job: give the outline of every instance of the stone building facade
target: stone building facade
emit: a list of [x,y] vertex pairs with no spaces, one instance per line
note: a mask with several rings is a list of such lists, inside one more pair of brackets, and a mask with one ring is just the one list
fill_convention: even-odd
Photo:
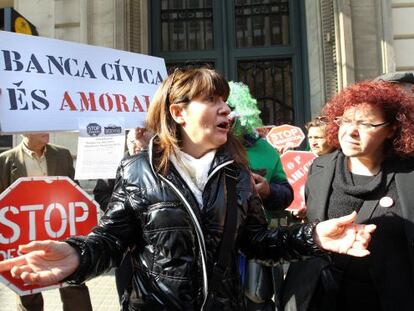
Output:
[[[183,38],[191,40],[191,28],[197,33],[209,31],[210,23],[198,24],[196,20],[177,22],[181,15],[178,9],[185,2],[182,12],[204,12],[203,18],[213,20],[212,25],[230,29],[214,33],[214,40],[221,39],[218,50],[221,58],[215,64],[220,66],[229,79],[242,79],[253,88],[254,79],[249,80],[250,68],[242,74],[238,71],[244,59],[252,60],[257,59],[271,60],[273,52],[275,63],[281,59],[290,61],[286,71],[291,80],[284,86],[293,94],[284,95],[291,102],[287,105],[281,105],[264,113],[270,125],[283,121],[301,125],[319,112],[324,103],[337,91],[347,85],[356,81],[374,78],[384,72],[408,70],[414,70],[414,1],[402,0],[192,0],[0,0],[0,7],[11,6],[36,26],[40,36],[53,38],[165,57],[168,64],[179,63],[188,58],[203,58],[215,62],[213,54],[207,54],[200,48],[181,50],[162,50],[163,38],[158,45],[158,39],[169,34],[176,37],[175,43]],[[260,46],[254,44],[240,48],[228,44],[234,29],[234,40],[249,40],[249,34],[242,38],[250,26],[252,35],[260,39],[260,31],[271,31],[276,43]],[[59,133],[52,135],[52,141],[69,147],[75,156],[77,133]],[[252,91],[263,103],[263,110],[274,104],[265,93],[262,97],[259,89]],[[248,16],[243,12],[252,12],[264,20],[270,16],[269,22],[259,29],[260,20]],[[281,113],[285,108],[290,109],[283,120],[271,115]],[[187,34],[179,34],[182,25],[187,25]],[[276,84],[284,83],[282,76],[278,75]],[[164,19],[174,13],[178,12],[175,17]],[[15,137],[13,144],[18,143]]]

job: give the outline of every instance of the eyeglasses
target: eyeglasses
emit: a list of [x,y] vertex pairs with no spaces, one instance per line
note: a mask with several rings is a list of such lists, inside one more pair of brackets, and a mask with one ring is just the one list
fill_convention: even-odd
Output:
[[342,117],[338,117],[334,119],[335,124],[339,125],[337,126],[348,127],[354,125],[358,130],[365,131],[373,130],[378,128],[383,127],[389,124],[389,122],[387,121],[378,124],[374,124],[360,120],[356,121],[350,120]]

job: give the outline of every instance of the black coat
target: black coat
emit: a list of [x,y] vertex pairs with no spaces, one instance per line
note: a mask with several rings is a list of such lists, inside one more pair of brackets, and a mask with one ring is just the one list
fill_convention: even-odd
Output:
[[[398,264],[393,264],[394,261],[398,262],[398,254],[391,243],[384,241],[371,254],[371,260],[370,273],[378,292],[381,303],[385,311],[397,310],[412,310],[414,303],[414,295],[406,290],[413,287],[402,283],[396,275],[409,274],[409,279],[414,280],[414,193],[413,189],[414,175],[414,161],[410,159],[402,159],[395,157],[392,162],[399,203],[401,207],[405,235],[407,243],[405,248],[399,251],[408,251],[409,266],[406,270]],[[334,177],[336,163],[339,150],[332,153],[316,158],[309,171],[305,190],[306,194],[307,216],[310,221],[317,219],[322,220],[326,219],[332,182]],[[295,310],[306,311],[313,294],[321,272],[329,263],[329,259],[318,258],[296,263],[290,266],[285,285],[286,287],[283,300],[286,305],[285,310],[291,311]],[[373,210],[377,205],[378,201],[371,203],[362,207],[356,221],[360,223],[370,223]],[[413,298],[404,302],[398,297],[409,297]],[[306,286],[300,286],[299,282],[306,283]],[[382,227],[377,227],[378,232]],[[364,210],[364,207],[371,210]]]
[[76,283],[100,274],[119,263],[127,248],[131,248],[134,268],[134,286],[141,305],[136,308],[144,310],[200,310],[206,295],[212,268],[217,259],[219,246],[222,238],[226,212],[224,189],[224,167],[231,165],[237,172],[237,227],[234,249],[229,249],[231,260],[215,298],[214,310],[244,310],[238,267],[238,250],[242,251],[250,258],[257,258],[276,261],[283,257],[287,259],[298,258],[318,251],[312,239],[313,224],[303,225],[272,231],[267,230],[267,224],[260,199],[254,189],[249,171],[235,165],[225,149],[217,150],[203,194],[204,207],[200,209],[192,193],[172,164],[168,173],[164,176],[156,173],[152,161],[152,141],[149,150],[124,160],[119,167],[114,192],[105,215],[101,218],[100,223],[87,238],[74,238],[67,241],[82,254],[79,269],[68,279]]

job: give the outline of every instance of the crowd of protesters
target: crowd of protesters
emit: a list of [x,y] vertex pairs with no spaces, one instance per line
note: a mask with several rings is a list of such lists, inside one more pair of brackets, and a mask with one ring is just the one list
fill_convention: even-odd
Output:
[[[414,200],[410,186],[414,179],[414,118],[413,73],[383,76],[346,87],[326,104],[318,117],[306,124],[310,150],[318,156],[310,168],[306,188],[306,223],[287,226],[271,227],[271,219],[279,212],[283,212],[293,199],[293,193],[282,167],[279,153],[254,130],[261,125],[260,112],[246,85],[226,81],[222,75],[209,68],[183,68],[174,71],[160,86],[151,103],[144,129],[133,129],[127,136],[127,151],[121,163],[115,180],[98,180],[93,194],[104,212],[98,226],[86,237],[73,237],[63,241],[34,241],[19,248],[22,255],[0,262],[0,271],[10,270],[13,277],[22,279],[25,283],[47,285],[64,281],[71,285],[60,289],[64,310],[92,310],[86,281],[116,267],[116,279],[121,308],[125,310],[329,310],[411,310],[414,303],[414,216],[412,204]],[[25,176],[74,176],[73,161],[68,150],[49,143],[49,134],[25,134],[19,146],[0,155],[0,193],[18,178]],[[19,296],[18,310],[44,310],[42,294]],[[287,273],[281,263],[291,261]]]

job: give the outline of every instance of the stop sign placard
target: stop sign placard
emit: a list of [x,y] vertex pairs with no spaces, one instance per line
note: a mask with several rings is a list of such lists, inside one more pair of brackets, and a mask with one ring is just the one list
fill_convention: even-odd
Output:
[[288,148],[293,148],[298,147],[302,143],[305,138],[305,134],[303,132],[301,128],[293,126],[288,124],[283,125],[274,127],[270,130],[266,136],[267,141],[276,149],[280,151],[280,150]]
[[294,191],[294,199],[291,204],[287,209],[290,210],[301,210],[305,208],[305,199],[304,195],[305,189],[305,185],[310,165],[316,157],[312,152],[298,151],[288,151],[281,155],[281,159],[282,165],[287,176],[288,181],[291,185]]
[[[28,177],[20,178],[16,181],[0,195],[0,260],[19,256],[18,246],[36,240],[61,240],[72,236],[87,235],[93,227],[97,225],[99,213],[98,204],[94,201],[75,183],[68,177]],[[0,273],[0,281],[20,295],[30,294],[63,285],[59,284],[53,286],[43,287],[31,285],[24,285],[22,281],[12,278],[9,272]]]

